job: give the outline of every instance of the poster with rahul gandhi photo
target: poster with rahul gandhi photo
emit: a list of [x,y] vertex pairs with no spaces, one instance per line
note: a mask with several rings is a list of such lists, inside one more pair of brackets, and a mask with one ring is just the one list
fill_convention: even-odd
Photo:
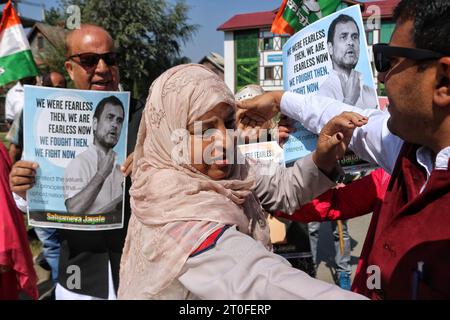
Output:
[[[304,95],[318,95],[332,98],[350,105],[362,108],[378,108],[379,103],[368,52],[364,26],[359,6],[351,6],[327,16],[307,26],[292,36],[283,47],[283,64],[284,90]],[[284,146],[285,160],[287,164],[307,155],[315,149],[317,136],[306,130],[300,122],[295,124],[296,129]],[[371,166],[349,152],[340,163],[347,172]]]
[[27,193],[28,215],[29,224],[34,226],[82,230],[114,229],[123,227],[124,189],[125,179],[120,170],[120,166],[126,158],[126,145],[128,125],[129,92],[110,92],[64,89],[33,86],[25,86],[24,129],[24,159],[37,163],[35,184]]

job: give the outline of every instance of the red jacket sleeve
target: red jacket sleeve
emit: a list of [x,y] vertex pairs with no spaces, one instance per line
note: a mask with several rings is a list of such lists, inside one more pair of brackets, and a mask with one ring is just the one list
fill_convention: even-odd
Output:
[[300,208],[290,216],[281,212],[277,212],[274,216],[304,223],[315,221],[339,220],[345,220],[367,214],[372,212],[374,207],[382,201],[386,192],[390,176],[382,169],[377,169],[367,176],[355,181],[344,187],[336,189],[331,189]]
[[23,291],[34,299],[38,299],[37,278],[33,265],[32,256],[29,245],[22,213],[17,209],[9,187],[9,173],[11,169],[11,162],[7,150],[0,141],[0,265],[9,267],[13,270],[5,273],[0,273],[0,300],[5,299],[17,299],[19,291]]

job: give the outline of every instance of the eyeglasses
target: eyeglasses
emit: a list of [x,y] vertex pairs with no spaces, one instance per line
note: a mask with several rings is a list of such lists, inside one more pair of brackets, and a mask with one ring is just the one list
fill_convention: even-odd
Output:
[[374,57],[375,67],[378,72],[386,72],[391,69],[391,57],[402,57],[413,60],[418,61],[434,60],[439,59],[445,56],[445,55],[429,50],[424,49],[400,47],[390,46],[384,43],[373,44],[373,51]]
[[[91,53],[86,53],[76,54],[67,58],[78,64],[82,67],[89,73],[93,72],[97,66],[100,59],[101,59],[109,66],[113,66],[117,65],[117,61],[118,55],[116,52],[108,52],[103,54]],[[73,59],[78,57],[79,61]]]

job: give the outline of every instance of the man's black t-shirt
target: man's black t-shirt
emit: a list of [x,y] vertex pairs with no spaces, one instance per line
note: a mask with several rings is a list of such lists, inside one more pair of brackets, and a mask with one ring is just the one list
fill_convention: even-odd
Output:
[[[131,186],[131,180],[128,176],[126,183],[124,222],[124,227],[120,229],[100,231],[91,231],[59,230],[61,245],[59,263],[59,270],[58,283],[67,289],[76,293],[105,299],[108,298],[108,260],[111,264],[112,274],[115,291],[117,292],[119,284],[119,270],[121,257],[128,227],[128,222],[131,214],[129,190]],[[130,104],[130,112],[127,147],[128,154],[132,153],[134,149],[137,137],[140,121],[144,107],[142,100],[137,100],[131,99]],[[70,288],[73,281],[71,276],[75,274],[73,270],[80,270],[80,288]],[[77,266],[77,268],[70,268],[70,266]]]

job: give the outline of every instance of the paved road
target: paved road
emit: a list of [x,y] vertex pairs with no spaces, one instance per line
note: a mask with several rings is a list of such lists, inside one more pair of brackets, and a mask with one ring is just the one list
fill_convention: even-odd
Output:
[[[322,223],[319,235],[318,254],[317,258],[320,263],[317,272],[317,278],[334,284],[333,276],[335,272],[335,266],[334,257],[335,253],[334,248],[334,244],[332,236],[331,222]],[[351,258],[352,270],[352,281],[353,281],[358,261],[367,232],[372,214],[352,219],[348,221],[349,233],[351,238],[352,252]]]

